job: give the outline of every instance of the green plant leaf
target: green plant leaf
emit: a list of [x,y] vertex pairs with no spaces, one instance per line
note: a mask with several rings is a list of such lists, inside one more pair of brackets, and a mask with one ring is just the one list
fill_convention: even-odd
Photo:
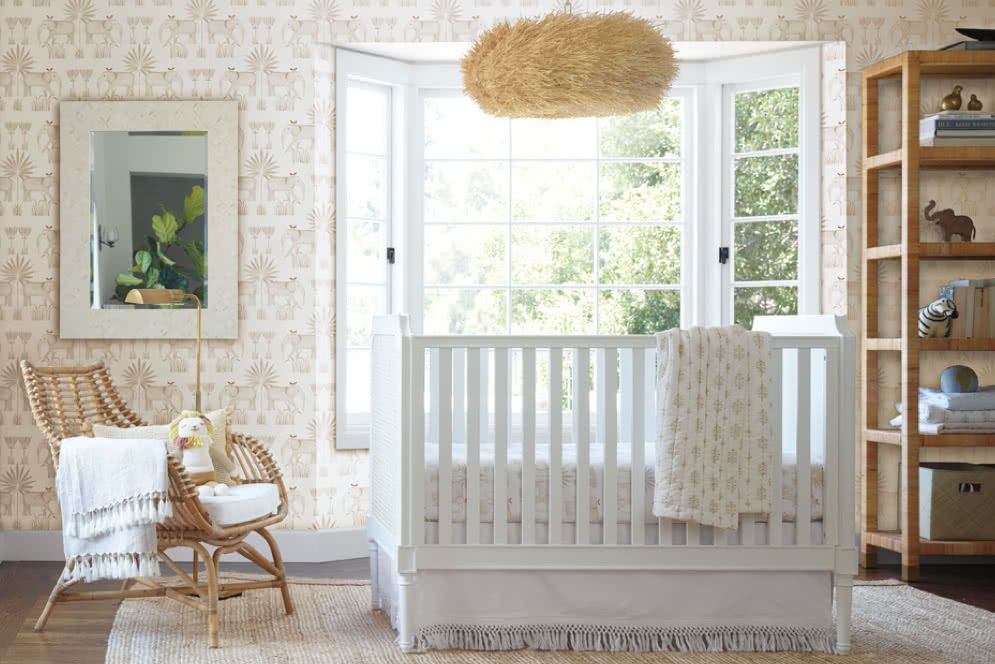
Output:
[[138,286],[143,283],[143,279],[127,272],[121,272],[116,277],[116,283],[118,286],[131,287]]
[[162,264],[166,265],[171,267],[175,265],[175,261],[167,256],[162,250],[161,245],[156,248],[157,255]]
[[160,243],[170,244],[176,241],[176,234],[179,228],[177,220],[173,213],[167,210],[163,210],[163,215],[154,215],[152,219],[152,228],[155,235]]
[[205,193],[203,188],[199,185],[195,185],[184,199],[184,213],[185,223],[190,223],[205,213]]
[[140,269],[137,271],[147,272],[152,263],[152,257],[149,251],[145,249],[142,249],[135,253],[135,267]]
[[159,281],[160,273],[158,267],[153,267],[145,274],[145,288],[155,288],[160,286]]
[[185,252],[190,258],[198,273],[198,277],[202,277],[206,272],[206,268],[205,257],[203,247],[203,242],[198,240],[194,240],[185,243],[183,246]]

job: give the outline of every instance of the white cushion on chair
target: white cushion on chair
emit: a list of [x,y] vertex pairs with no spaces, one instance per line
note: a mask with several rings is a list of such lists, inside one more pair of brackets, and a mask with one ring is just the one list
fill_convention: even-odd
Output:
[[225,495],[200,497],[200,502],[217,525],[234,525],[259,519],[275,513],[279,509],[280,497],[277,485],[268,483],[254,483],[237,485],[229,488],[229,492]]

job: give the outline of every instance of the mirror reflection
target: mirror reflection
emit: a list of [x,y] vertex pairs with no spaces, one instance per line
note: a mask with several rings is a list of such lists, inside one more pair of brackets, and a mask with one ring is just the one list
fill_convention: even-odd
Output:
[[207,288],[207,131],[96,131],[91,133],[91,306],[96,309],[132,307],[124,301],[129,290],[155,288],[178,289],[197,295],[208,307]]

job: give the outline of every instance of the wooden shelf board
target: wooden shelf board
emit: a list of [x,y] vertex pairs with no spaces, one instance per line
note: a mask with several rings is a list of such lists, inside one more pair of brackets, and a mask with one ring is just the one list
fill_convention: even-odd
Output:
[[919,248],[920,258],[932,260],[965,259],[986,260],[995,260],[995,243],[991,242],[931,242],[927,243],[920,243]]
[[920,445],[924,447],[991,447],[995,446],[995,433],[947,433],[943,434],[933,435],[920,434]]
[[898,149],[864,158],[864,168],[869,171],[900,167],[902,162],[902,154],[900,149]]
[[866,350],[871,351],[901,351],[901,338],[865,338],[863,342]]
[[863,69],[863,77],[866,79],[882,79],[892,77],[896,75],[900,76],[903,68],[904,54],[898,54],[868,66]]
[[897,429],[870,429],[864,429],[863,435],[868,441],[894,445],[901,445],[901,432]]
[[[995,541],[948,541],[920,539],[919,550],[921,555],[995,555]],[[901,533],[897,531],[869,531],[862,534],[867,543],[873,546],[893,551],[901,551]]]
[[[968,169],[972,168],[995,169],[995,146],[983,145],[976,146],[937,146],[919,147],[919,154],[920,169]],[[902,149],[897,149],[864,158],[864,168],[871,171],[884,169],[900,168],[902,164]]]
[[995,351],[995,338],[922,338],[918,340],[919,351]]
[[917,58],[920,64],[920,78],[950,78],[995,77],[995,52],[989,51],[912,51],[907,54],[900,54],[881,61],[864,69],[864,78],[882,80],[902,78],[903,58],[907,55]]
[[896,259],[901,257],[902,244],[894,244],[892,245],[883,245],[864,249],[864,260],[877,260]]

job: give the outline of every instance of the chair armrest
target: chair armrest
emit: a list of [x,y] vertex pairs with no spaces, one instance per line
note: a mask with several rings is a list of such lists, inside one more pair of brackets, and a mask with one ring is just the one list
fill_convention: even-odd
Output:
[[282,474],[271,453],[263,447],[259,441],[249,436],[236,433],[230,433],[230,450],[232,458],[240,468],[242,472],[241,483],[274,483],[282,485]]

